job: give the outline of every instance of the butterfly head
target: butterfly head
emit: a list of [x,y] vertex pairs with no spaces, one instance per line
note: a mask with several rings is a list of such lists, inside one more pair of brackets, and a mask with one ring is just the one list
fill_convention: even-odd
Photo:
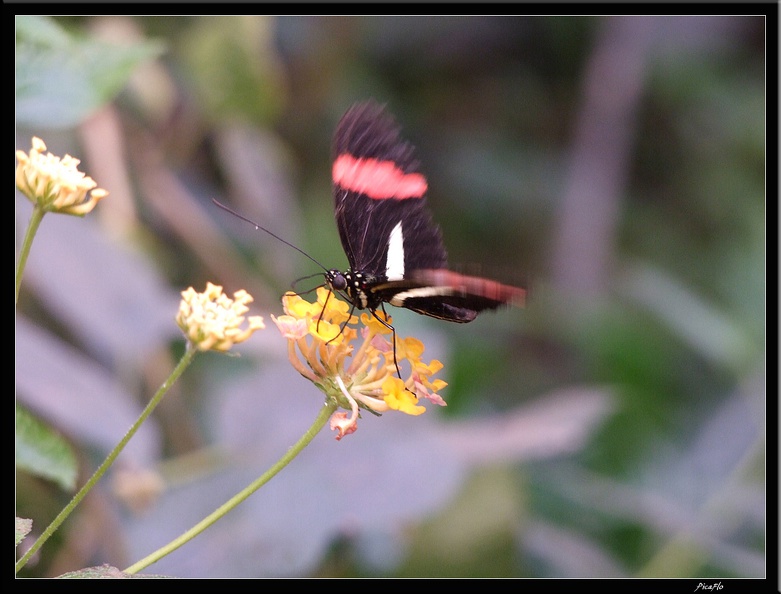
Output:
[[342,292],[346,290],[348,285],[348,281],[347,276],[352,273],[343,273],[337,269],[330,269],[324,274],[326,283],[333,292]]
[[327,286],[334,292],[341,294],[346,300],[359,309],[374,309],[380,304],[372,299],[369,287],[374,280],[373,276],[358,272],[357,273],[350,270],[343,272],[336,269],[330,269],[324,275]]

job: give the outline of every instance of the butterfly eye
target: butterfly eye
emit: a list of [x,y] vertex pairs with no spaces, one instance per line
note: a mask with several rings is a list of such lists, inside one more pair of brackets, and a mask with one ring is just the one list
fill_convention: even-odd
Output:
[[327,281],[331,288],[336,291],[341,291],[346,289],[347,285],[347,281],[344,275],[340,272],[336,270],[329,270],[326,276]]

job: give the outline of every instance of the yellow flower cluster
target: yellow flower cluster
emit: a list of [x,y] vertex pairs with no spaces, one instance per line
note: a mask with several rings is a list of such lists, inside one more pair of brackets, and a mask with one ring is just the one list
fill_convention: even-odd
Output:
[[[448,384],[442,380],[430,378],[443,367],[436,359],[427,364],[420,360],[425,347],[417,338],[397,338],[395,347],[384,337],[392,333],[389,317],[386,321],[381,311],[374,313],[389,325],[384,324],[373,315],[364,313],[359,317],[363,327],[359,330],[353,327],[359,320],[350,314],[348,304],[335,298],[325,287],[319,287],[316,302],[311,303],[291,292],[282,297],[285,315],[272,318],[288,342],[289,360],[298,371],[352,413],[337,412],[331,418],[331,428],[338,431],[337,440],[355,431],[360,407],[379,414],[392,409],[413,415],[422,414],[426,409],[418,404],[421,397],[439,405],[446,405],[437,392]],[[409,369],[407,380],[397,377],[397,363],[400,368]],[[361,341],[353,345],[360,333]]]
[[16,173],[16,184],[20,191],[32,202],[41,206],[44,210],[80,216],[89,213],[100,200],[108,195],[107,191],[96,187],[97,183],[91,178],[78,170],[80,160],[67,155],[61,159],[47,151],[45,143],[39,137],[33,137],[29,155],[17,149],[16,154],[18,162]]
[[257,330],[265,328],[262,316],[249,316],[247,328],[241,328],[245,314],[248,310],[247,304],[253,301],[253,297],[243,289],[234,293],[234,299],[230,299],[223,291],[222,287],[209,282],[204,293],[198,293],[191,287],[181,293],[182,297],[176,321],[190,343],[200,351],[212,350],[224,352],[230,349],[235,344],[245,341]]

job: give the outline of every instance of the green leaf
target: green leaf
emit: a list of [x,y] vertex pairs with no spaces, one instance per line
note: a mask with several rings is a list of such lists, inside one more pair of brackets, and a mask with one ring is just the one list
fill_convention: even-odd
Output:
[[16,517],[15,522],[15,546],[18,546],[29,532],[31,531],[32,527],[32,520],[23,518]]
[[33,127],[63,128],[76,125],[96,109],[114,98],[123,87],[133,71],[141,62],[155,57],[162,52],[162,45],[154,42],[120,45],[71,35],[49,18],[32,16],[16,16],[16,123]]
[[71,491],[75,488],[77,469],[76,458],[68,443],[52,429],[34,417],[27,411],[16,404],[16,437],[15,441],[16,467],[54,481],[60,485],[63,489]]

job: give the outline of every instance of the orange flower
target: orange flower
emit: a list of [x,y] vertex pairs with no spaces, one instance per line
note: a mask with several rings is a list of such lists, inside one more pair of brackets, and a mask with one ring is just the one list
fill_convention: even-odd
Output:
[[[421,362],[424,345],[416,338],[397,339],[394,358],[394,346],[386,337],[393,333],[389,326],[392,321],[379,311],[374,315],[362,313],[359,327],[357,317],[350,314],[350,306],[334,297],[325,287],[319,287],[315,303],[308,302],[298,295],[289,292],[282,298],[285,315],[272,318],[288,342],[289,359],[294,368],[351,413],[338,412],[331,417],[331,428],[337,431],[337,440],[355,431],[361,408],[377,414],[393,409],[412,415],[422,414],[426,408],[418,404],[420,398],[426,398],[436,404],[444,406],[446,402],[435,392],[447,385],[444,381],[430,378],[443,367],[439,361]],[[397,377],[397,362],[399,370],[408,370],[407,379]]]

